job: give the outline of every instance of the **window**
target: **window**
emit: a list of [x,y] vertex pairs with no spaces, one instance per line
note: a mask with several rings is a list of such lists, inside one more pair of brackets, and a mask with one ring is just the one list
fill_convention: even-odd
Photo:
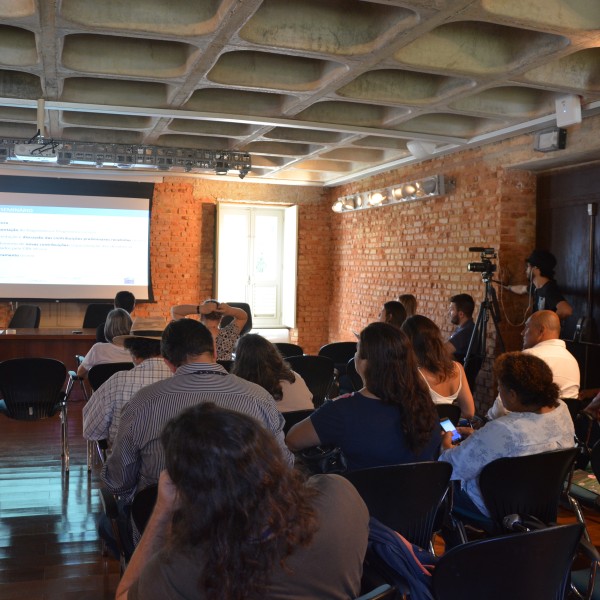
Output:
[[217,262],[217,296],[224,301],[241,301],[251,305],[254,328],[295,327],[297,220],[297,207],[267,207],[247,205],[218,204]]

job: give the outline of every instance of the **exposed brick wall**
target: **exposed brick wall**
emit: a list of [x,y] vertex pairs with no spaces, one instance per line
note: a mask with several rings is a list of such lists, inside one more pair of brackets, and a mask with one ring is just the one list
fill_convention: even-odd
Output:
[[[383,303],[403,293],[413,293],[417,298],[419,312],[433,319],[447,337],[453,329],[447,318],[449,298],[456,293],[470,293],[478,305],[484,299],[485,287],[479,274],[467,271],[467,263],[481,260],[479,254],[469,252],[468,248],[474,246],[493,247],[500,251],[500,261],[520,282],[522,261],[534,243],[535,199],[535,178],[528,173],[505,170],[495,157],[488,159],[485,149],[467,151],[386,173],[332,190],[327,201],[330,205],[337,196],[373,189],[438,173],[456,181],[455,190],[442,197],[351,213],[332,215],[332,271],[339,275],[332,291],[330,329],[330,340],[353,340],[352,330],[357,331],[376,318]],[[481,411],[492,401],[494,391],[490,369],[496,352],[496,334],[489,324],[488,356],[478,380],[477,400]],[[519,349],[521,341],[507,322],[504,312],[515,322],[523,300],[502,294],[503,306],[500,331],[509,349]]]
[[[355,339],[352,333],[376,318],[382,303],[406,291],[417,295],[420,311],[438,323],[446,337],[453,329],[447,319],[448,299],[454,293],[469,292],[479,305],[485,290],[479,274],[467,272],[466,263],[479,260],[479,255],[468,252],[468,247],[484,245],[500,250],[498,277],[514,283],[524,283],[523,259],[535,243],[535,178],[531,173],[505,168],[507,157],[514,161],[525,159],[532,138],[524,136],[480,149],[471,150],[374,176],[330,191],[315,187],[257,184],[171,177],[156,186],[153,207],[151,260],[156,304],[140,305],[135,314],[167,316],[170,305],[213,297],[216,202],[286,203],[299,205],[299,241],[297,309],[298,325],[290,337],[312,354],[325,342]],[[433,174],[438,172],[456,180],[456,189],[440,198],[342,215],[333,214],[330,207],[336,197]],[[507,324],[521,322],[525,300],[505,292],[501,297],[503,320],[499,327],[508,349],[520,348],[520,327]],[[479,405],[482,410],[494,394],[490,368],[496,348],[494,332],[490,329],[489,359],[480,377]],[[1,304],[0,320],[9,321],[8,304]]]

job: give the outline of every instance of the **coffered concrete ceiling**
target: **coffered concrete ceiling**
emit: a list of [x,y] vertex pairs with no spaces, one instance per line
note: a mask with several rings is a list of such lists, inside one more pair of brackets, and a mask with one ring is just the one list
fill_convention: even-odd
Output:
[[416,160],[407,149],[407,141],[431,142],[435,153],[443,153],[554,125],[555,99],[566,94],[580,95],[585,116],[600,108],[600,0],[85,0],[0,0],[0,138],[31,138],[38,128],[37,99],[45,99],[44,136],[58,140],[150,145],[171,148],[247,150],[253,158],[249,180],[333,185]]

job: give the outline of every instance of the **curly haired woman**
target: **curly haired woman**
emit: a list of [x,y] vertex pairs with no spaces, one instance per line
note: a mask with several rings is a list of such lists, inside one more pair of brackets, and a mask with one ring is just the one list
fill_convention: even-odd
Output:
[[166,455],[166,470],[160,476],[157,502],[147,527],[117,590],[117,600],[192,599],[220,600],[308,598],[340,600],[358,596],[368,533],[368,511],[354,487],[344,478],[334,475],[315,476],[306,481],[300,472],[288,466],[272,435],[253,419],[241,413],[221,409],[209,403],[195,406],[183,412],[166,425],[161,439]]
[[291,428],[286,438],[287,445],[293,451],[323,444],[340,446],[346,457],[349,470],[437,459],[440,441],[440,425],[436,410],[424,380],[419,373],[415,356],[408,338],[401,330],[387,323],[377,322],[369,325],[360,333],[355,358],[356,369],[363,381],[364,387],[359,391],[326,403],[308,418]]
[[489,516],[479,488],[479,475],[484,466],[498,458],[530,455],[574,446],[574,426],[566,404],[559,400],[559,388],[553,381],[552,372],[546,363],[536,356],[520,352],[509,352],[497,357],[495,365],[495,372],[498,382],[500,398],[510,413],[492,421],[476,431],[466,428],[458,428],[462,435],[471,434],[458,446],[452,446],[451,434],[444,434],[442,441],[443,451],[439,459],[450,463],[453,467],[452,479],[460,481],[461,489],[454,492],[454,505]]

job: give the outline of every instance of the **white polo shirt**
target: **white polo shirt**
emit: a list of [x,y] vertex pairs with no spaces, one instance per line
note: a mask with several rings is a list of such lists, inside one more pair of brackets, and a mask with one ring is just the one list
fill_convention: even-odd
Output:
[[[553,374],[553,381],[558,385],[561,398],[577,398],[579,392],[580,382],[580,372],[578,364],[575,358],[566,348],[566,343],[560,339],[553,339],[540,342],[533,347],[523,350],[524,353],[531,354],[543,360],[550,368]],[[509,413],[498,396],[493,405],[488,411],[487,418],[493,420]]]

